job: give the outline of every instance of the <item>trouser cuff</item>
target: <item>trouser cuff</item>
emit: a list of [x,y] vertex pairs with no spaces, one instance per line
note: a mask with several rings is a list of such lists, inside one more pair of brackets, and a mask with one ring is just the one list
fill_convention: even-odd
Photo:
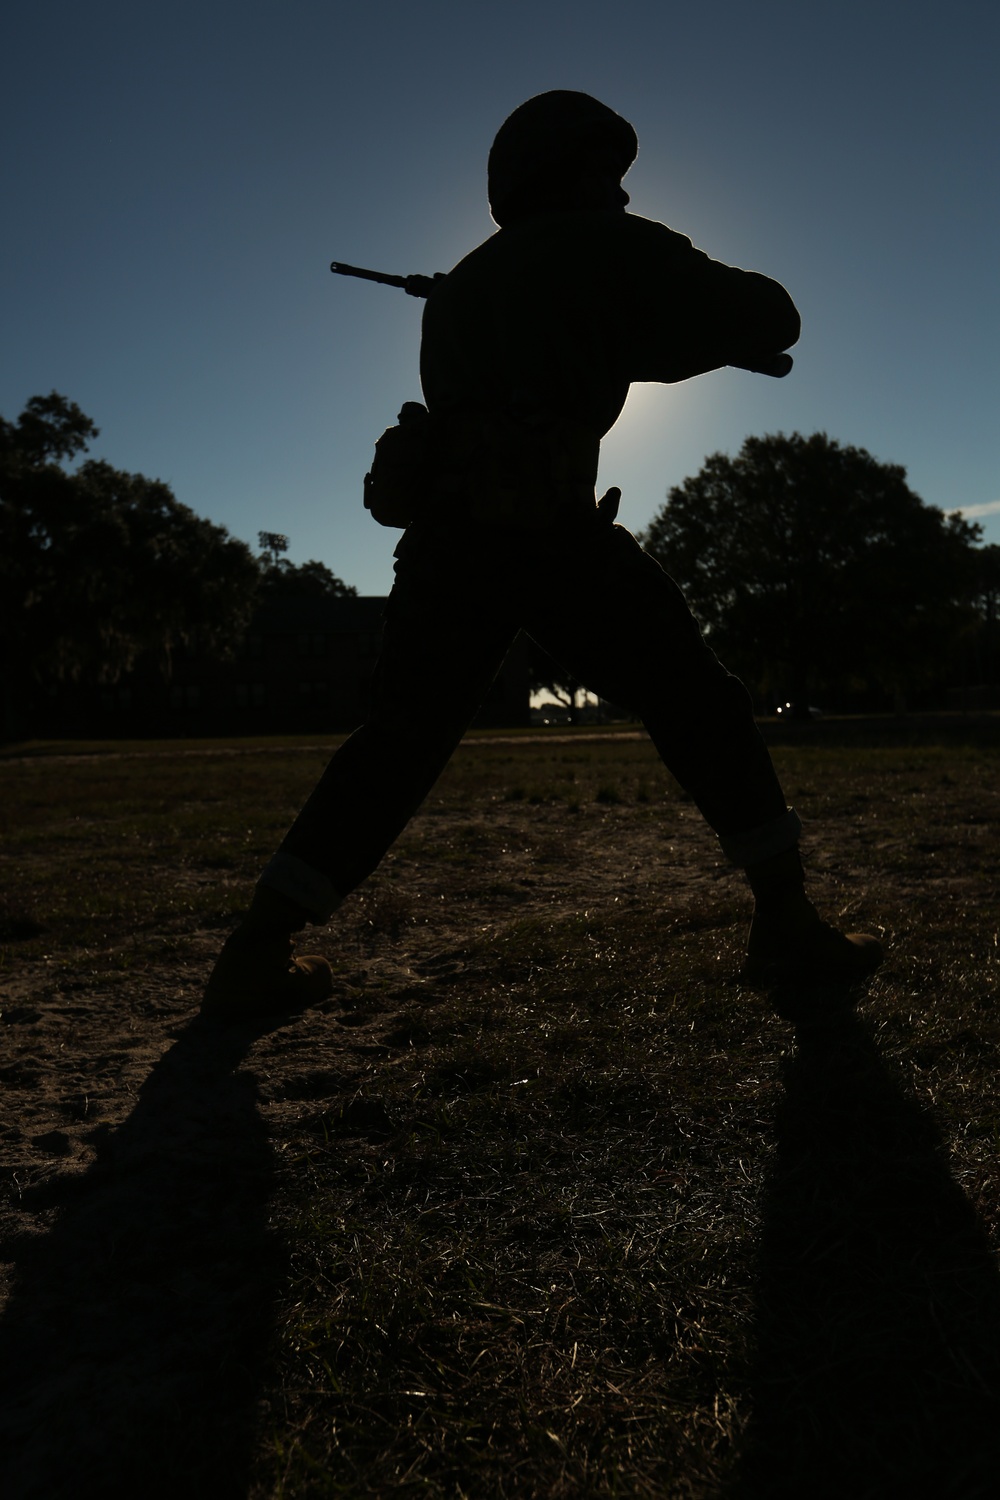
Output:
[[785,814],[757,827],[731,834],[719,835],[719,841],[724,854],[734,864],[745,868],[759,863],[796,846],[801,836],[801,821],[793,808],[787,808]]
[[344,899],[325,875],[295,856],[279,850],[265,867],[258,881],[259,885],[278,892],[307,912],[314,923],[324,923]]

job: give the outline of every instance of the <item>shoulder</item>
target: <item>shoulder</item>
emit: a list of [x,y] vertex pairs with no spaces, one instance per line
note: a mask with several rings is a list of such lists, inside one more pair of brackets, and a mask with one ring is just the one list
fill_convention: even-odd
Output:
[[690,238],[657,221],[650,220],[635,214],[626,214],[622,216],[623,222],[622,236],[629,249],[635,253],[682,259],[701,256],[702,252],[696,250]]
[[463,259],[452,274],[455,284],[475,281],[484,275],[493,280],[526,278],[552,280],[565,287],[591,277],[642,269],[643,263],[662,265],[663,259],[693,254],[690,241],[660,224],[620,211],[544,213],[499,231]]

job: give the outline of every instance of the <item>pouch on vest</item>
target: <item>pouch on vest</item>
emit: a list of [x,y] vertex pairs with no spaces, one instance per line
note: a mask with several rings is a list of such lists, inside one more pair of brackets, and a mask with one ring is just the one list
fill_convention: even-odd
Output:
[[528,531],[549,529],[594,509],[600,439],[591,431],[571,422],[520,421],[501,411],[450,412],[434,419],[421,403],[406,402],[395,426],[386,430],[378,440],[372,466],[364,481],[364,505],[381,525],[403,529],[419,517],[433,517],[451,524],[468,523]]
[[364,477],[364,504],[378,524],[403,530],[425,510],[435,468],[434,430],[426,407],[416,401],[403,404],[396,425],[387,429],[377,441],[371,469]]

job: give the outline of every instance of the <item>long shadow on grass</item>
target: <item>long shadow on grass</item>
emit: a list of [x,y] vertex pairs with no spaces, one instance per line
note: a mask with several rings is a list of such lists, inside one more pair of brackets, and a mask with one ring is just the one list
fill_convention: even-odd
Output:
[[271,1311],[280,1262],[266,1228],[272,1177],[270,1149],[256,1107],[256,1083],[234,1070],[257,1032],[226,1030],[196,1020],[153,1069],[128,1120],[101,1144],[96,1161],[86,1175],[58,1180],[38,1207],[56,1211],[54,1227],[6,1251],[18,1263],[14,1291],[0,1327],[0,1491],[7,1500],[106,1497],[245,1497],[254,1416],[271,1332]]
[[852,1018],[826,1034],[804,1035],[788,1068],[777,1156],[765,1203],[756,1366],[750,1427],[734,1493],[745,1500],[783,1496],[838,1497],[995,1497],[1000,1473],[1000,1280],[986,1235],[972,1206],[951,1176],[941,1136],[929,1114],[901,1093],[861,1023]]

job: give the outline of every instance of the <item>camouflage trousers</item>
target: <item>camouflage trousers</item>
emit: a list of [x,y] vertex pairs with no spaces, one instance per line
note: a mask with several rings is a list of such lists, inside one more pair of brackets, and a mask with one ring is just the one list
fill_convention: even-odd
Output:
[[628,532],[596,513],[554,537],[469,528],[458,533],[416,523],[405,532],[396,553],[396,579],[387,603],[383,647],[372,681],[368,718],[335,754],[261,879],[322,920],[374,869],[428,794],[478,710],[519,631],[525,631],[587,689],[639,716],[667,768],[693,799],[734,863],[748,865],[797,843],[799,823],[786,803],[742,683],[725,669],[707,644],[678,587]]

